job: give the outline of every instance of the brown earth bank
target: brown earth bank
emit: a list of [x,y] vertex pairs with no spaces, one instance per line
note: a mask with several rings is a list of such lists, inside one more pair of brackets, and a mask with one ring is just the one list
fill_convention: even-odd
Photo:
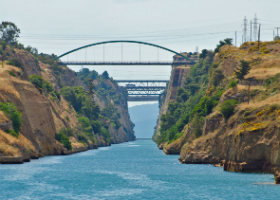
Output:
[[[210,80],[204,96],[210,97],[216,88],[220,88],[223,93],[218,103],[209,115],[204,118],[201,128],[201,136],[196,137],[194,132],[195,128],[192,122],[187,123],[181,133],[180,138],[168,142],[158,143],[158,148],[168,154],[180,154],[180,162],[187,164],[213,164],[216,166],[223,166],[224,170],[235,172],[274,173],[275,178],[275,182],[280,184],[280,102],[280,55],[279,51],[280,47],[280,41],[274,41],[270,42],[261,42],[259,50],[256,42],[249,42],[245,43],[239,48],[227,45],[223,46],[214,57],[215,69],[210,70],[209,77],[211,81],[211,74],[215,70],[221,70],[224,77],[217,86],[213,87]],[[236,80],[234,72],[240,65],[241,59],[249,62],[251,69],[245,77],[245,81],[239,81],[237,87],[228,88],[230,80]],[[174,89],[172,85],[174,81],[175,73],[176,69],[173,69],[166,95],[162,101],[160,115],[165,114],[168,110],[168,103],[174,101],[171,94]],[[221,113],[220,108],[223,102],[230,99],[238,100],[240,103],[235,106],[234,113],[226,120]],[[153,139],[156,141],[160,135],[160,119]]]
[[[61,72],[57,73],[50,64],[44,63],[28,52],[23,49],[16,49],[7,45],[4,51],[6,61],[0,65],[0,102],[7,102],[13,104],[21,114],[22,118],[22,126],[17,138],[6,130],[13,130],[13,122],[4,112],[0,111],[0,164],[15,164],[28,162],[32,159],[37,159],[49,155],[67,155],[92,149],[96,149],[99,147],[135,140],[133,128],[129,117],[126,100],[114,106],[119,113],[121,128],[115,129],[108,120],[108,129],[111,136],[111,142],[106,141],[101,134],[92,132],[92,136],[96,139],[93,141],[83,142],[79,141],[79,135],[82,131],[76,112],[72,105],[64,99],[61,94],[59,101],[50,95],[36,88],[29,80],[29,75],[41,75],[43,79],[49,81],[52,85],[55,91],[59,92],[62,87],[67,86],[81,86],[87,90],[83,82],[78,78],[76,73],[65,66],[59,66]],[[64,128],[71,128],[73,135],[69,136],[72,149],[68,150],[64,145],[55,139],[55,134]],[[93,100],[99,105],[101,111],[106,105],[105,100],[96,93]],[[116,91],[117,95],[123,95],[120,88],[109,79],[106,84],[111,85]],[[7,61],[16,59],[23,65],[20,67],[14,66]]]

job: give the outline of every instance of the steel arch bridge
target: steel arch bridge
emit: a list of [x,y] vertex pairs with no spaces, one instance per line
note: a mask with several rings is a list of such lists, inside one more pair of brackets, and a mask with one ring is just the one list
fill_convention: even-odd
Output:
[[[191,59],[184,55],[168,48],[158,45],[146,42],[137,41],[129,40],[113,40],[109,41],[106,41],[94,43],[77,48],[67,52],[59,56],[55,59],[59,64],[70,65],[167,65],[176,67],[182,65],[192,65],[196,64],[196,61]],[[68,62],[64,62],[60,61],[60,58],[77,51],[90,47],[107,44],[111,43],[133,43],[137,44],[150,46],[167,51],[173,53],[181,58],[176,61],[164,62],[134,62],[105,62],[106,61],[100,62],[74,62],[72,61]],[[148,83],[154,82],[167,82],[169,81],[146,80],[120,80],[116,82],[128,82],[126,83],[134,82],[136,83],[143,82],[147,83],[147,86],[140,86],[142,85],[131,87],[122,87],[128,91],[128,101],[158,101],[160,96],[162,92],[166,87],[166,86],[153,85],[149,85]],[[122,48],[120,52],[123,52]],[[104,57],[104,51],[103,53],[103,59]],[[123,48],[123,45],[120,47]],[[140,52],[141,54],[141,49]]]
[[[166,51],[171,52],[187,60],[188,61],[177,63],[182,65],[185,64],[192,65],[197,63],[193,60],[175,51],[165,47],[158,45],[146,42],[137,41],[131,40],[112,40],[110,41],[105,41],[91,44],[83,46],[80,47],[67,52],[57,57],[56,60],[58,60],[63,57],[74,52],[78,51],[82,49],[99,45],[113,43],[132,43],[141,44],[154,47],[165,50]],[[79,65],[136,65],[139,63],[135,62],[130,63],[128,62],[103,62],[105,63],[99,62],[88,62],[90,63],[84,62],[76,62],[78,63],[72,62],[69,63],[65,62],[59,62],[60,64]],[[172,62],[168,63],[162,62],[152,62],[153,65],[168,65],[172,64]],[[151,63],[147,62],[142,62],[138,64],[145,65],[151,65]]]

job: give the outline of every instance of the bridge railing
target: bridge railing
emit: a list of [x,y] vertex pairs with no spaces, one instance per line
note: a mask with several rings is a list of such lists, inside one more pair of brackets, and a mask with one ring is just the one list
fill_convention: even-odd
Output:
[[168,61],[164,62],[160,61],[151,61],[147,62],[139,61],[102,61],[65,61],[59,61],[58,64],[61,65],[192,65],[193,63],[189,61],[176,61],[172,62]]

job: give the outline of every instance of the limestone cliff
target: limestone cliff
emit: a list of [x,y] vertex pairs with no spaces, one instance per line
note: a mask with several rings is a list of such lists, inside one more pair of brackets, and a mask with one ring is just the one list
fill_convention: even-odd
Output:
[[[97,132],[92,132],[92,136],[95,140],[80,141],[83,130],[79,121],[77,112],[70,103],[66,101],[62,95],[59,95],[61,88],[67,86],[81,86],[86,89],[86,85],[77,77],[76,73],[65,66],[50,65],[38,56],[36,57],[23,49],[15,49],[7,45],[3,51],[6,60],[0,68],[0,102],[6,102],[16,106],[22,117],[22,125],[18,137],[8,134],[9,130],[13,130],[13,124],[12,119],[0,110],[0,163],[21,163],[47,155],[63,155],[78,152],[109,145],[112,143],[118,143],[130,141],[135,139],[134,135],[133,128],[130,122],[126,101],[121,102],[116,108],[119,113],[120,128],[115,128],[109,123],[107,128],[112,139],[108,142],[104,142],[104,137]],[[51,84],[54,92],[49,92],[36,86],[29,81],[29,75],[38,75]],[[71,148],[67,148],[55,138],[55,134],[66,128],[70,128],[66,130],[71,130],[69,137],[71,144]],[[105,100],[96,94],[94,99],[101,109],[106,105]],[[117,85],[114,85],[116,92],[119,96],[125,96]],[[113,85],[110,79],[106,83]]]
[[[221,48],[214,58],[214,62],[209,71],[209,81],[208,85],[199,101],[192,111],[191,120],[185,126],[181,132],[175,135],[174,139],[159,144],[159,148],[164,150],[166,154],[175,153],[180,153],[180,162],[188,164],[217,164],[224,167],[224,170],[242,172],[267,172],[274,173],[275,177],[276,183],[280,183],[280,156],[279,145],[280,141],[279,132],[280,123],[279,118],[280,109],[279,98],[280,63],[279,60],[280,41],[275,41],[271,42],[262,42],[259,49],[256,43],[245,43],[239,48],[226,45]],[[247,61],[250,65],[251,69],[244,80],[239,81],[236,87],[229,84],[232,80],[236,80],[234,72],[240,65],[240,59]],[[230,117],[223,116],[221,112],[221,105],[229,100],[239,101],[235,106],[234,111]],[[170,128],[168,134],[173,133]],[[179,134],[179,138],[175,137]]]
[[[159,107],[160,107],[159,116],[156,127],[155,132],[153,136],[153,140],[155,141],[157,140],[160,133],[161,116],[167,112],[169,103],[175,101],[177,90],[178,87],[182,87],[187,74],[188,74],[191,67],[190,65],[182,65],[180,66],[172,66],[171,74],[170,79],[168,85],[163,94],[160,98],[160,102]],[[173,58],[174,61],[179,61],[177,60],[182,58],[176,55]],[[190,57],[194,60],[198,58],[195,56]],[[187,53],[183,53],[183,55],[187,56],[188,54]]]

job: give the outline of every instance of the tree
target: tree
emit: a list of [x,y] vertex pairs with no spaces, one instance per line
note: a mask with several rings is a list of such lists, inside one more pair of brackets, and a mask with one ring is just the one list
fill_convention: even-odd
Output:
[[232,100],[227,100],[224,102],[222,104],[220,108],[220,111],[225,119],[227,119],[233,114],[235,109],[235,105],[239,103],[237,100],[231,99]]
[[221,82],[224,77],[224,75],[222,69],[218,68],[218,69],[213,70],[211,77],[211,83],[215,86],[216,86]]
[[88,90],[87,93],[90,94],[88,95],[92,97],[93,96],[95,92],[94,91],[95,85],[93,83],[93,79],[91,78],[89,78],[87,82],[88,82],[88,85],[87,88],[88,86]]
[[223,41],[219,41],[219,43],[216,47],[214,52],[217,53],[218,53],[220,48],[225,45],[232,45],[232,40],[234,39],[228,38],[224,39]]
[[102,74],[103,78],[108,79],[109,79],[109,75],[107,71],[104,71]]
[[234,70],[236,78],[240,80],[244,80],[244,78],[249,72],[251,68],[249,64],[250,63],[244,60],[240,60],[241,65]]
[[33,46],[28,45],[25,49],[26,50],[32,54],[32,55],[37,56],[38,56],[38,52],[37,48],[31,47]]
[[203,49],[200,55],[199,54],[199,58],[205,59],[208,53],[208,50],[207,49]]
[[228,45],[232,45],[232,43],[233,39],[231,38],[228,38],[224,39],[225,44]]
[[7,43],[12,44],[16,43],[18,38],[19,38],[20,31],[14,23],[10,22],[2,22],[2,24],[0,26],[0,38],[6,42]]
[[197,113],[194,117],[192,124],[192,125],[194,132],[195,138],[197,138],[201,136],[202,135],[203,119],[204,118],[200,117],[199,116]]
[[190,90],[191,94],[194,95],[196,91],[197,92],[200,88],[201,87],[197,84],[190,84],[185,87]]

